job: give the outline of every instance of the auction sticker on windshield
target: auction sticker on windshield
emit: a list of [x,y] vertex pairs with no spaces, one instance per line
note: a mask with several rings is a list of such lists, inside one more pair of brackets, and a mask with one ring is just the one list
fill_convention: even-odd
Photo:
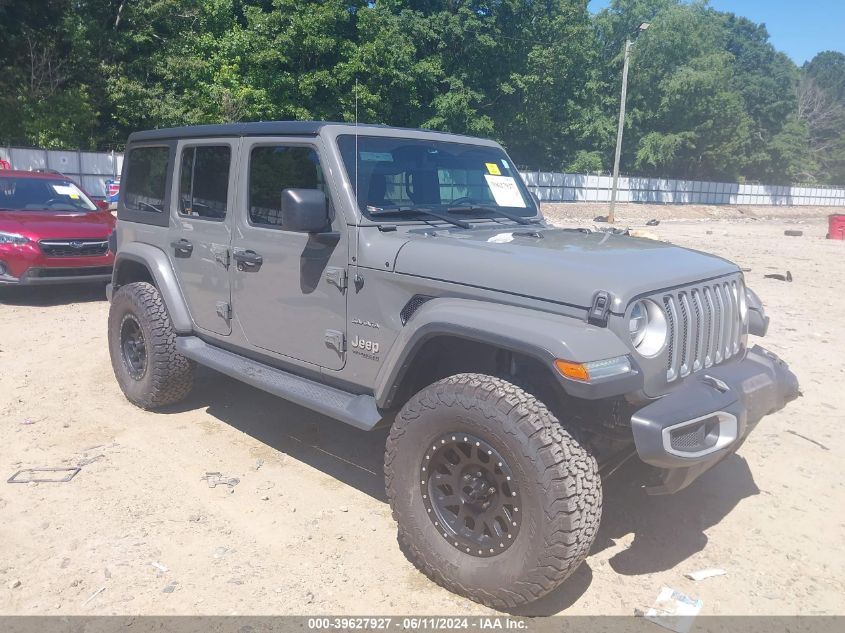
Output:
[[79,199],[81,192],[75,185],[71,184],[66,185],[51,185],[55,192],[60,195],[67,196],[73,199]]
[[513,177],[507,176],[496,176],[485,174],[485,178],[497,205],[505,207],[514,207],[525,208],[526,205],[521,193]]

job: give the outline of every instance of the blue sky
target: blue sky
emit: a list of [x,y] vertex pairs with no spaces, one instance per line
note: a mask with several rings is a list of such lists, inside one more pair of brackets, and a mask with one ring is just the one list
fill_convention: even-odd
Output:
[[[711,0],[710,5],[721,11],[729,11],[766,25],[770,35],[770,40],[775,47],[788,55],[799,65],[811,59],[816,53],[826,50],[836,50],[845,53],[845,0],[804,0],[799,2],[795,0]],[[609,0],[590,0],[589,6],[591,11],[596,12],[609,4]]]

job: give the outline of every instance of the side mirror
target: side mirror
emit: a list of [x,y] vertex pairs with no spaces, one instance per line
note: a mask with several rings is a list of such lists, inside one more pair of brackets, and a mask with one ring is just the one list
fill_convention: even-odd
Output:
[[95,206],[101,211],[108,211],[110,210],[108,201],[103,200],[99,199],[95,199],[94,202]]
[[282,228],[292,231],[314,233],[322,231],[328,227],[329,223],[327,197],[322,191],[315,189],[284,189],[281,195]]

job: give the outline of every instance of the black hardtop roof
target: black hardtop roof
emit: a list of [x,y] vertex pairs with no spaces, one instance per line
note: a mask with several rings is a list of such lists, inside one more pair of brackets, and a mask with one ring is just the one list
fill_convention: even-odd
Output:
[[[135,132],[129,135],[129,143],[187,138],[289,135],[313,136],[318,134],[323,127],[332,125],[343,126],[352,126],[356,124],[349,122],[303,121],[266,121],[222,124],[200,125],[158,129]],[[411,128],[402,128],[376,124],[359,124],[358,127],[362,134],[368,129],[380,129],[411,130]],[[432,130],[423,130],[443,134],[449,134]]]

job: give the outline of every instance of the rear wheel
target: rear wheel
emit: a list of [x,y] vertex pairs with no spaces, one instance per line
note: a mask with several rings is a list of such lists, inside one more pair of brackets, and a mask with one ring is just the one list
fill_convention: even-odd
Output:
[[390,430],[385,461],[387,491],[402,543],[415,565],[435,581],[454,592],[496,608],[510,608],[536,600],[562,583],[583,562],[595,537],[601,515],[601,489],[596,462],[547,409],[545,405],[519,387],[502,379],[478,374],[463,374],[444,379],[422,390],[405,405]]
[[160,293],[153,285],[145,282],[138,282],[121,286],[113,296],[109,314],[108,332],[110,356],[114,373],[125,396],[134,404],[145,409],[151,409],[176,403],[184,399],[191,390],[193,382],[194,363],[179,353],[175,348],[176,335]]

